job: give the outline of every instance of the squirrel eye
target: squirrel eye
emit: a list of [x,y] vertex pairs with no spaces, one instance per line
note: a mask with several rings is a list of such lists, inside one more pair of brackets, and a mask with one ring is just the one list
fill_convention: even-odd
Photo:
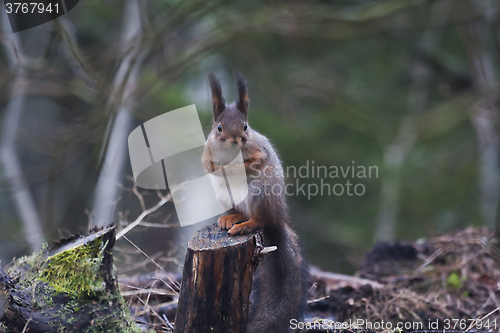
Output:
[[243,127],[244,131],[246,131],[248,126],[247,126],[246,122]]
[[222,132],[222,126],[219,124],[217,128],[218,130],[218,132]]

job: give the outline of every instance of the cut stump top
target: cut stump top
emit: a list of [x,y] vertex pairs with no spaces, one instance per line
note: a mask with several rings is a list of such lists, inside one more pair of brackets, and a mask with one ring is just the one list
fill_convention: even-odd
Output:
[[234,236],[229,236],[227,230],[221,230],[216,223],[198,230],[192,237],[188,243],[188,249],[198,252],[199,251],[213,251],[217,250],[221,248],[231,247],[240,245],[250,240],[256,233],[252,233],[244,235]]

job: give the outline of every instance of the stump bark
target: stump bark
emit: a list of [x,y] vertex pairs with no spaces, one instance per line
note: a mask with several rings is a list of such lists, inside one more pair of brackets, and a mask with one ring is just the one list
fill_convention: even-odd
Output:
[[188,243],[188,247],[184,267],[180,293],[175,322],[175,333],[197,333],[201,332],[236,333],[245,333],[248,315],[248,311],[254,271],[258,263],[262,247],[262,237],[259,232],[240,236],[228,236],[227,231],[223,231],[215,224],[197,231]]

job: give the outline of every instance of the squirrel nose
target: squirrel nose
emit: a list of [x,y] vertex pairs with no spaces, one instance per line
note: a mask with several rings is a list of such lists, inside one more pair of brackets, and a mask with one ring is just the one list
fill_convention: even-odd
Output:
[[232,144],[236,144],[237,142],[236,137],[230,137],[227,139],[227,143],[228,142]]

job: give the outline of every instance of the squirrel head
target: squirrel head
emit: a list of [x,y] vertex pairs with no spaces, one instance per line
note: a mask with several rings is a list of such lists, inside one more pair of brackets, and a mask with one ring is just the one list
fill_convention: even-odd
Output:
[[238,91],[238,101],[226,106],[222,91],[221,85],[215,74],[211,73],[208,76],[212,94],[213,121],[212,132],[216,141],[223,143],[236,144],[241,147],[248,141],[251,130],[248,124],[247,112],[249,103],[247,83],[241,74],[236,74],[236,79]]

